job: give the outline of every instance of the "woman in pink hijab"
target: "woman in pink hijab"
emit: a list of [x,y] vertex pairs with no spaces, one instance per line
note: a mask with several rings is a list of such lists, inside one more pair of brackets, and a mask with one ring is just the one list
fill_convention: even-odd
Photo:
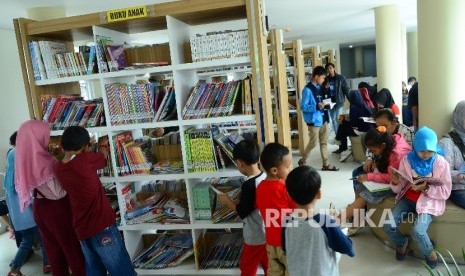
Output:
[[85,260],[79,243],[72,226],[72,215],[67,195],[56,178],[54,168],[57,161],[47,150],[50,138],[50,128],[49,124],[35,120],[29,120],[22,124],[18,131],[16,143],[16,155],[15,164],[16,188],[19,198],[21,211],[28,206],[31,192],[34,196],[34,217],[41,234],[53,275],[70,275],[69,268],[74,276],[85,276]]

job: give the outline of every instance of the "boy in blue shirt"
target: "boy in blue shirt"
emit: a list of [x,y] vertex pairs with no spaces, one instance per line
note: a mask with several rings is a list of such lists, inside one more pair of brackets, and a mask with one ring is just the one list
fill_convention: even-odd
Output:
[[308,275],[317,276],[319,275],[324,276],[339,275],[336,253],[337,252],[353,257],[354,253],[351,240],[343,234],[337,223],[331,217],[316,213],[315,208],[316,201],[321,198],[321,180],[320,176],[316,170],[309,166],[300,166],[289,173],[286,179],[286,188],[290,197],[297,203],[297,207],[290,217],[282,232],[283,238],[283,249],[286,253],[287,264],[289,275],[295,275],[304,276]]

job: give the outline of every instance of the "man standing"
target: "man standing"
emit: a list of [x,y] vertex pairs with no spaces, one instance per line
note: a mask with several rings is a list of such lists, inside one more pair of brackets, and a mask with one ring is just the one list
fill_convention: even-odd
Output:
[[337,133],[338,125],[338,118],[342,111],[343,105],[344,107],[345,98],[348,98],[349,94],[349,88],[346,82],[345,77],[341,75],[336,73],[335,69],[335,65],[332,63],[327,63],[325,67],[327,74],[327,76],[323,85],[326,94],[331,97],[331,101],[336,104],[329,110],[329,112],[334,133]]
[[298,162],[299,166],[306,165],[308,156],[319,140],[321,157],[323,165],[321,170],[328,171],[337,171],[339,169],[329,164],[328,159],[328,152],[327,148],[329,115],[328,109],[330,108],[330,99],[326,97],[321,87],[326,77],[326,70],[321,66],[317,66],[313,69],[311,81],[305,86],[302,92],[301,108],[304,119],[308,126],[309,134],[309,142],[305,149],[301,159]]

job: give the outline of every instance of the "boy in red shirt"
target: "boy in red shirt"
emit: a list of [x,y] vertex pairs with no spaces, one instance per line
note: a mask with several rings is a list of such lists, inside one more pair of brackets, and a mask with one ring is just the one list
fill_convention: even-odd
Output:
[[77,236],[80,241],[86,263],[86,275],[107,275],[107,270],[110,275],[137,275],[116,226],[116,217],[106,196],[103,187],[97,174],[97,170],[104,168],[108,151],[108,141],[100,142],[99,147],[100,153],[87,152],[90,139],[89,134],[85,128],[74,126],[70,126],[64,132],[61,139],[64,156],[62,162],[56,165],[56,174],[63,188],[68,193],[73,217],[73,225]]
[[261,182],[256,191],[256,204],[264,220],[265,226],[268,260],[269,263],[268,274],[273,276],[282,275],[288,275],[286,259],[282,247],[282,231],[283,221],[292,211],[298,205],[288,196],[284,181],[289,173],[292,169],[292,157],[288,148],[278,143],[269,143],[263,150],[260,157],[260,161],[267,175],[266,179]]

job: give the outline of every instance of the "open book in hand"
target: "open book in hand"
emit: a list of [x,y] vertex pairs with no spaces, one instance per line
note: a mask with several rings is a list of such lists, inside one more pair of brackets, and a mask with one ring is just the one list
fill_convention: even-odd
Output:
[[440,178],[430,177],[421,177],[415,180],[413,180],[407,176],[403,174],[398,170],[394,168],[390,167],[392,168],[392,173],[398,176],[399,182],[399,184],[411,184],[408,186],[414,186],[422,184],[426,181],[429,185],[442,185],[442,181]]
[[403,174],[398,170],[394,168],[390,167],[392,168],[392,174],[398,175],[397,176],[399,180],[398,185],[402,185],[402,187],[401,191],[397,194],[396,199],[396,203],[401,199],[410,187],[422,184],[426,181],[428,185],[433,185],[438,186],[443,184],[442,180],[440,178],[430,177],[421,177],[415,180],[414,180]]
[[333,103],[330,98],[326,99],[322,99],[324,100],[322,101],[325,106],[325,108],[327,108],[332,109],[336,103]]

